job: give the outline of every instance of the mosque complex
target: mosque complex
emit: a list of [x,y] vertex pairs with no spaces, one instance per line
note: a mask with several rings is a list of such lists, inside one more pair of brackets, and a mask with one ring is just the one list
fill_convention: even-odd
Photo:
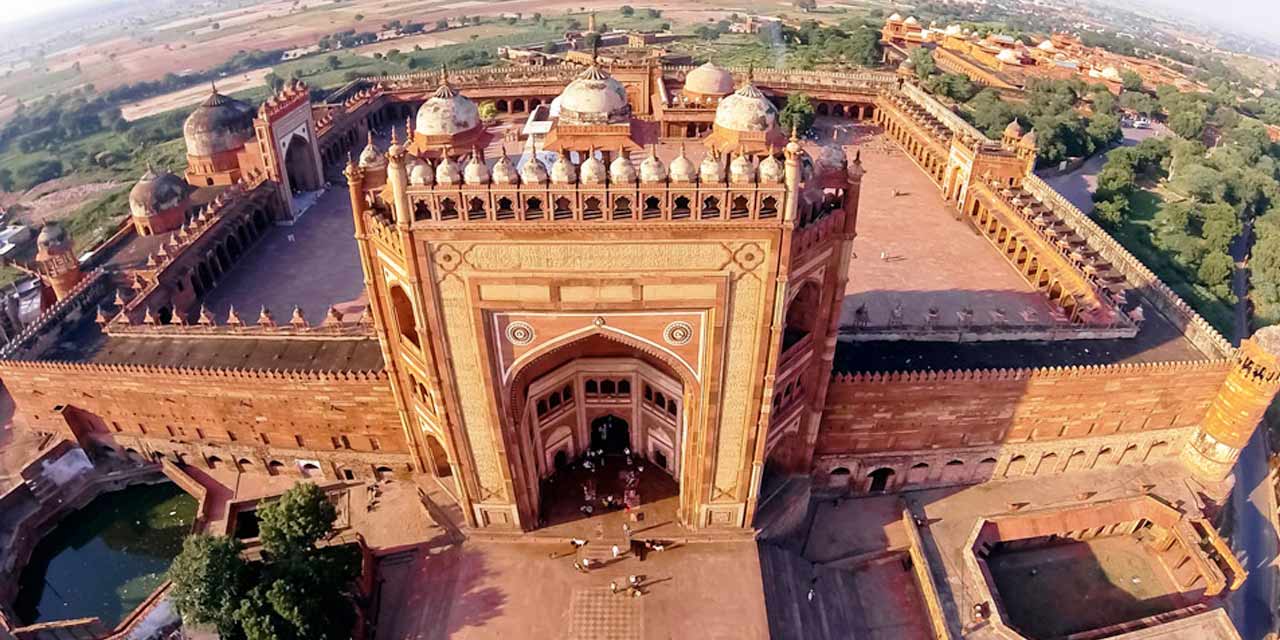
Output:
[[[71,237],[54,222],[40,231],[35,265],[57,301],[0,353],[0,376],[17,404],[16,427],[74,443],[95,460],[174,465],[210,474],[417,485],[471,547],[595,537],[604,518],[612,531],[624,513],[582,508],[592,460],[641,469],[632,527],[682,544],[648,565],[695,573],[700,561],[736,577],[731,585],[673,580],[705,597],[623,603],[549,577],[544,595],[571,603],[566,625],[576,634],[615,609],[643,620],[629,637],[682,637],[720,623],[741,626],[727,637],[1233,638],[1221,603],[1246,574],[1213,526],[1231,489],[1231,469],[1280,385],[1280,333],[1268,327],[1235,348],[1147,268],[1033,173],[1037,135],[1013,124],[993,141],[903,76],[882,72],[843,73],[666,66],[639,55],[637,63],[504,67],[359,79],[319,102],[297,81],[256,108],[213,91],[185,123],[188,164],[181,174],[152,167],[129,193],[130,223],[82,262]],[[1062,596],[1049,582],[1026,583],[1026,566],[1071,570],[1101,548],[1134,561],[1152,594],[1144,600],[1098,588],[1113,604],[1047,623],[1035,613]],[[779,125],[779,106],[793,93],[808,94],[822,114],[808,137]],[[456,631],[461,638],[523,629],[515,613]],[[396,633],[457,620],[412,617],[407,608],[384,621]],[[452,599],[457,581],[436,578],[427,559],[425,585]],[[406,585],[391,586],[389,602],[420,602]],[[507,610],[537,610],[537,601],[511,596]],[[484,122],[477,104],[492,100],[499,116]]]

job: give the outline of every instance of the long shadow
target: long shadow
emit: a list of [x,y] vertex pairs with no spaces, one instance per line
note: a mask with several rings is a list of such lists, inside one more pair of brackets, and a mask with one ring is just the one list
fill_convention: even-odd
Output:
[[[482,585],[492,572],[485,565],[483,554],[463,542],[433,553],[420,553],[412,563],[402,565],[402,570],[379,569],[385,589],[378,614],[376,639],[444,640],[465,629],[481,627],[501,614],[509,599],[501,588]],[[385,591],[386,584],[396,581],[395,593],[388,595]]]

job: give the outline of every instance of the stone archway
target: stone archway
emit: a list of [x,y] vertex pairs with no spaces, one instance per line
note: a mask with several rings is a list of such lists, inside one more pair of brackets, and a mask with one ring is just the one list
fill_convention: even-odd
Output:
[[315,151],[311,142],[301,135],[293,135],[285,147],[284,160],[284,166],[290,188],[295,192],[312,191],[319,190],[322,186],[322,181],[316,167],[315,158]]
[[[690,498],[683,489],[691,469],[684,465],[684,419],[694,411],[697,383],[684,365],[672,362],[670,357],[603,329],[556,344],[519,362],[508,383],[512,423],[506,429],[520,451],[511,474],[526,490],[534,520],[553,526],[569,520],[598,515],[604,506],[597,501],[612,494],[620,501],[634,499],[640,507],[666,510],[661,517],[674,518]],[[618,478],[633,473],[639,486],[613,486]],[[583,486],[595,478],[594,503],[584,497]],[[591,512],[578,512],[585,506],[592,506]]]

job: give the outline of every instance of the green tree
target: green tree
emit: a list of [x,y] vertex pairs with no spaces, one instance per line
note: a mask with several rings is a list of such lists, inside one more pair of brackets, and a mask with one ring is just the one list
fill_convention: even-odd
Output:
[[496,117],[498,112],[495,102],[491,100],[483,102],[478,106],[478,112],[481,119],[485,121],[491,121]]
[[355,21],[359,22],[363,20],[365,16],[362,14],[357,13],[354,17]]
[[260,536],[264,549],[275,557],[288,557],[312,546],[329,533],[336,518],[336,509],[327,499],[323,491],[313,483],[297,483],[277,500],[258,510],[260,522]]
[[235,638],[240,624],[236,612],[238,604],[234,596],[243,592],[248,574],[247,568],[240,555],[241,546],[238,540],[221,536],[193,535],[184,540],[183,549],[175,559],[168,572],[172,585],[171,596],[174,606],[189,623],[213,625],[223,638]]
[[1130,91],[1126,91],[1120,94],[1119,102],[1120,106],[1125,109],[1146,116],[1148,116],[1155,112],[1159,107],[1155,99],[1145,93]]
[[1128,213],[1129,207],[1128,200],[1121,198],[1107,199],[1095,202],[1095,215],[1100,219],[1113,226],[1118,225],[1124,220]]
[[1234,266],[1234,262],[1228,254],[1219,250],[1214,250],[1206,254],[1196,272],[1202,283],[1221,295],[1222,291],[1227,289],[1226,285],[1231,276]]
[[908,59],[913,65],[915,74],[920,78],[925,78],[932,75],[937,72],[937,67],[932,55],[931,51],[923,47],[912,49],[908,55]]
[[811,99],[806,93],[794,93],[789,95],[785,104],[778,117],[780,127],[785,131],[790,132],[793,128],[802,135],[808,133],[815,119],[816,111]]
[[634,15],[635,11],[634,8],[629,5],[622,5],[619,9],[621,15],[629,17]]
[[330,70],[335,70],[341,67],[341,62],[337,55],[331,55],[326,58],[326,64]]
[[1129,69],[1125,69],[1120,74],[1122,86],[1124,90],[1131,91],[1141,91],[1143,84],[1143,80],[1139,74]]

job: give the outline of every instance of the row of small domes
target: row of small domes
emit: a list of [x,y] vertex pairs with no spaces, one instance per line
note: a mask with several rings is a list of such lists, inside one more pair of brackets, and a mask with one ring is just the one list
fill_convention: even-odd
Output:
[[[451,158],[445,158],[437,165],[411,155],[407,157],[406,166],[410,184],[419,186],[463,184],[572,184],[604,184],[607,180],[612,183],[659,182],[663,181],[717,183],[726,181],[726,166],[719,158],[709,152],[697,166],[682,151],[668,166],[653,151],[636,166],[624,152],[607,165],[593,153],[577,166],[564,155],[559,154],[549,168],[531,155],[519,169],[504,153],[491,169],[474,153],[464,165]],[[774,184],[782,182],[784,173],[782,162],[772,155],[766,155],[756,164],[745,154],[738,154],[727,166],[727,178],[732,183],[749,183],[758,179],[761,183]],[[364,163],[366,154],[362,154],[362,168],[375,170],[385,167],[385,160]]]

